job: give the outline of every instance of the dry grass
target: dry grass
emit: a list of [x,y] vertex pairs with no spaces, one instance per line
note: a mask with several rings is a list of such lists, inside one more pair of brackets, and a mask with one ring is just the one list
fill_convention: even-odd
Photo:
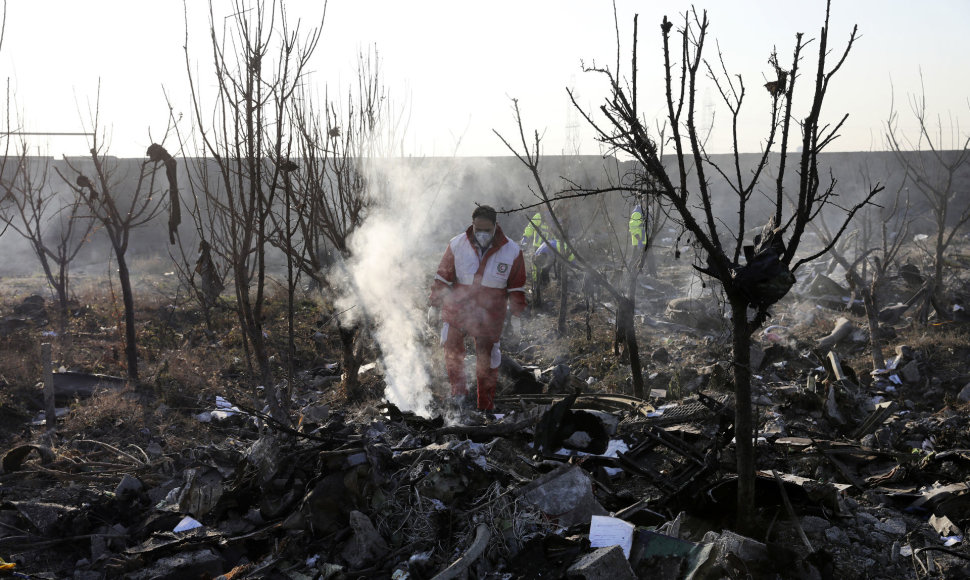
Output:
[[967,362],[970,357],[970,330],[963,325],[941,324],[911,330],[901,337],[901,344],[907,344],[916,350],[918,359],[924,361],[928,368],[933,369],[933,375],[945,381],[966,376]]
[[40,354],[40,348],[41,340],[35,338],[28,330],[24,329],[0,339],[0,374],[8,386],[16,389],[31,386],[41,379],[42,368]]
[[104,389],[98,391],[87,400],[74,402],[68,417],[60,424],[64,431],[74,433],[89,433],[95,430],[100,436],[113,431],[121,433],[131,431],[136,432],[148,425],[144,407],[128,392],[124,392]]
[[[193,416],[213,404],[216,395],[244,397],[249,403],[252,395],[242,342],[233,312],[227,306],[213,311],[211,331],[206,327],[205,317],[185,291],[177,288],[177,276],[166,271],[163,259],[134,262],[131,271],[139,273],[134,282],[138,344],[142,382],[134,391],[122,394],[107,392],[74,403],[70,415],[59,428],[65,432],[100,432],[121,437],[143,428],[158,436],[162,432],[174,445],[180,430],[189,443],[194,443],[185,426],[198,423]],[[42,380],[40,342],[52,342],[54,370],[63,367],[72,371],[125,376],[123,308],[117,280],[108,280],[104,271],[96,271],[74,273],[71,290],[74,302],[67,332],[47,335],[56,328],[55,322],[28,322],[26,326],[0,338],[0,401],[5,416],[32,416],[43,407],[42,395],[34,386]],[[297,307],[297,369],[340,359],[332,352],[322,352],[311,339],[320,311],[320,304],[301,295]],[[31,294],[39,294],[46,299],[49,320],[55,307],[42,277],[32,276],[14,279],[4,278],[0,290],[0,316],[12,316],[15,307]],[[270,296],[265,321],[270,350],[279,375],[283,377],[286,329],[284,296]],[[23,424],[18,422],[0,426],[0,440],[17,436]],[[158,408],[166,409],[164,416],[152,416]],[[158,423],[167,429],[156,429]]]

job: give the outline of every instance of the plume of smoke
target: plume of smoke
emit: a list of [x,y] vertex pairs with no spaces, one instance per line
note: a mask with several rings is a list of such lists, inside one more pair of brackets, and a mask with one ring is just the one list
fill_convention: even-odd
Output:
[[384,207],[370,215],[351,240],[352,257],[346,264],[350,293],[346,293],[338,304],[338,310],[344,310],[355,304],[361,306],[373,325],[374,336],[381,348],[387,385],[386,394],[387,400],[402,409],[427,415],[431,401],[430,384],[430,357],[421,340],[423,313],[419,306],[427,300],[426,283],[419,263],[410,253],[413,247],[407,238],[414,234],[402,220],[402,216],[395,216]]
[[394,190],[378,196],[367,217],[349,240],[351,256],[343,265],[342,279],[336,282],[342,291],[336,307],[350,315],[365,313],[383,358],[387,400],[402,409],[426,416],[430,414],[431,396],[431,366],[432,354],[423,338],[431,277],[446,243],[436,233],[450,230],[451,209],[455,203],[453,176],[434,172],[427,168],[387,160],[370,177],[372,183],[384,184]]
[[340,280],[330,280],[342,292],[336,308],[350,317],[365,312],[383,357],[387,400],[402,409],[426,416],[430,414],[433,354],[424,336],[431,280],[449,239],[467,228],[476,202],[512,206],[512,201],[503,199],[509,192],[527,190],[524,186],[516,187],[506,182],[512,172],[505,170],[501,172],[505,179],[495,177],[497,169],[493,160],[431,159],[384,159],[368,168],[369,180],[376,190],[375,201],[366,218],[349,240],[351,256],[342,266]]

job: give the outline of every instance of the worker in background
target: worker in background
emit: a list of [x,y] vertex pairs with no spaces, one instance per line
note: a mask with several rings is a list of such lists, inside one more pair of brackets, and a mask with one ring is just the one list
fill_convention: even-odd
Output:
[[550,225],[551,220],[546,216],[544,220],[545,211],[539,210],[530,219],[525,228],[519,244],[524,248],[530,247],[534,250],[540,247],[544,241],[554,238],[551,234]]
[[569,250],[567,245],[554,239],[550,239],[542,244],[536,251],[533,261],[533,279],[535,283],[544,286],[549,283],[551,276],[560,279],[561,269],[564,265],[563,260],[570,262],[575,261],[575,255]]
[[442,322],[441,343],[444,348],[445,366],[456,402],[464,407],[468,393],[464,371],[465,337],[474,338],[476,354],[477,409],[492,411],[501,356],[499,339],[502,333],[507,309],[511,311],[513,327],[520,326],[520,315],[526,307],[526,274],[524,258],[519,245],[506,237],[496,221],[496,211],[489,206],[478,206],[472,214],[472,225],[464,232],[451,239],[435,275],[430,298],[431,309],[440,308]]
[[646,243],[646,215],[642,208],[642,202],[638,201],[632,210],[629,221],[629,230],[631,237],[631,242],[635,257],[637,252],[642,252]]
[[[645,251],[645,248],[648,241],[647,236],[647,228],[648,216],[647,212],[642,209],[644,206],[641,196],[638,200],[631,213],[629,224],[629,229],[631,237],[632,253],[632,258],[634,265],[640,258],[640,253]],[[656,254],[652,249],[646,256],[646,270],[649,275],[654,276],[658,276],[656,260]]]

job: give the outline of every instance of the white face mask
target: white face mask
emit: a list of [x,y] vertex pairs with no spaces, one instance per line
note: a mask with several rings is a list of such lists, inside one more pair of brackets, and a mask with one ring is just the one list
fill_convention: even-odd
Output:
[[493,232],[476,231],[475,234],[476,239],[481,247],[484,248],[488,246],[492,240],[493,236]]

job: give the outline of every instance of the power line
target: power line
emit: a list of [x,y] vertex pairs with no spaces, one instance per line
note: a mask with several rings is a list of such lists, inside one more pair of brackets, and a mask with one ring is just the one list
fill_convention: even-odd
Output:
[[8,132],[0,132],[0,135],[7,136],[13,135],[24,136],[92,136],[96,133],[84,132],[33,132],[12,131]]

